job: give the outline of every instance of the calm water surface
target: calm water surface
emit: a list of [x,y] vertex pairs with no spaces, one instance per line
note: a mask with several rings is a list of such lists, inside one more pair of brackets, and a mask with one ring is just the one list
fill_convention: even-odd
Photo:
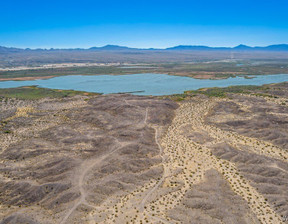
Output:
[[106,75],[84,76],[80,75],[64,76],[43,80],[21,81],[4,81],[0,82],[0,88],[10,88],[23,86],[38,85],[39,87],[68,90],[69,89],[91,92],[96,92],[106,94],[112,93],[137,92],[133,94],[142,95],[166,95],[182,93],[187,90],[195,90],[200,88],[213,87],[225,87],[235,85],[260,85],[288,81],[288,74],[266,75],[255,76],[255,78],[249,79],[242,77],[231,78],[219,80],[203,80],[187,77],[175,76],[163,74],[134,74],[132,75]]

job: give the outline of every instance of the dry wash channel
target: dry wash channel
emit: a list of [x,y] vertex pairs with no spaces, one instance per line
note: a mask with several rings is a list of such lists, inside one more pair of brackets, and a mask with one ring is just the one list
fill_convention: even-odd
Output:
[[287,162],[288,124],[287,92],[278,90],[275,94],[282,95],[276,99],[255,95],[232,94],[227,98],[212,98],[197,96],[177,104],[169,100],[161,100],[154,97],[142,97],[127,95],[116,95],[92,97],[76,97],[63,100],[43,100],[27,102],[10,102],[6,101],[2,103],[1,150],[1,223],[128,223],[228,223],[284,223],[288,213],[288,166]]
[[[285,115],[288,109],[260,98],[255,99],[259,104],[252,104],[249,97],[234,96],[233,100],[205,98],[199,97],[187,102],[182,103],[177,110],[173,121],[161,139],[160,151],[162,155],[163,172],[161,177],[157,180],[141,187],[119,199],[118,203],[114,205],[112,214],[102,222],[105,223],[168,223],[274,223],[283,223],[287,213],[287,180],[288,169],[287,162],[288,154],[285,148],[273,144],[273,139],[267,141],[255,138],[248,134],[242,135],[236,132],[239,130],[227,130],[216,127],[229,123],[229,117],[233,122],[242,121],[248,121],[258,114],[253,111],[257,107],[271,108]],[[224,112],[217,109],[224,105]],[[235,105],[240,108],[240,112],[234,109]],[[258,116],[270,116],[262,113]],[[159,129],[155,128],[156,137]]]

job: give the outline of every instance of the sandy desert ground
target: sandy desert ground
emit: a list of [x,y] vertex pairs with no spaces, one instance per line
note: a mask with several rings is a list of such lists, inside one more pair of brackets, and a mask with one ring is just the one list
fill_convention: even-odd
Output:
[[126,95],[78,96],[61,99],[21,100],[3,98],[1,102],[0,162],[0,223],[48,223],[90,223],[197,223],[201,224],[230,223],[285,223],[288,219],[288,150],[288,83],[275,85],[268,94],[231,94],[224,98],[209,97],[199,94],[180,102],[152,97]]

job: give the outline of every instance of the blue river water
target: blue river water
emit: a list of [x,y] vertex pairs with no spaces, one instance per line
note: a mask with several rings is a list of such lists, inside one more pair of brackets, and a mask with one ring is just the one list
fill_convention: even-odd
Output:
[[188,77],[175,76],[164,74],[158,74],[148,73],[146,74],[118,75],[82,75],[64,76],[56,77],[44,80],[20,81],[4,81],[0,82],[0,88],[10,88],[34,85],[45,88],[69,90],[77,90],[91,92],[104,93],[102,94],[116,93],[133,92],[133,94],[142,95],[169,95],[182,93],[187,90],[195,90],[200,88],[217,87],[223,87],[239,85],[259,85],[283,82],[288,81],[288,74],[266,75],[258,75],[248,79],[239,75],[238,77],[218,80],[202,79],[196,79]]

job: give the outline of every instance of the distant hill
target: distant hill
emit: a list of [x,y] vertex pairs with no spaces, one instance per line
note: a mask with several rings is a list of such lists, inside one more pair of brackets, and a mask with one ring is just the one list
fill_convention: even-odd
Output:
[[230,49],[232,48],[222,47],[215,47],[203,46],[199,45],[201,46],[195,45],[181,45],[177,46],[168,48],[165,49],[168,50],[201,50],[199,51],[204,50],[204,51],[207,50],[225,50]]
[[92,47],[87,50],[131,50],[136,48],[130,48],[125,46],[111,45],[105,45],[107,46],[99,47]]
[[254,48],[246,45],[241,44],[237,46],[232,49],[239,50],[251,50]]
[[6,53],[12,52],[16,52],[23,51],[23,49],[17,48],[12,48],[1,46],[0,47],[0,52],[5,52],[3,53],[8,52]]
[[288,51],[288,44],[281,44],[277,45],[271,45],[266,47],[265,49],[269,50],[282,51]]

